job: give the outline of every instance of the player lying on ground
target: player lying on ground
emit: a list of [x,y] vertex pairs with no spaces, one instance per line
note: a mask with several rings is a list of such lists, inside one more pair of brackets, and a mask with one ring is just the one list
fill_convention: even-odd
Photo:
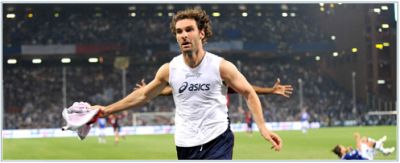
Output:
[[[280,83],[280,79],[278,78],[272,88],[267,87],[263,87],[252,85],[253,88],[257,94],[274,94],[283,96],[289,98],[293,91],[293,89],[292,85],[281,85]],[[172,89],[170,86],[166,86],[161,92],[160,95],[166,95],[164,96],[172,95]],[[135,90],[136,90],[143,87],[147,85],[147,83],[142,78],[141,83],[136,84]],[[228,93],[238,93],[229,87],[228,88]]]
[[354,133],[354,137],[356,142],[356,149],[352,149],[351,147],[345,147],[342,145],[336,145],[332,151],[333,152],[340,158],[343,160],[373,160],[377,150],[384,154],[384,155],[388,155],[392,153],[395,149],[394,147],[388,148],[384,148],[383,145],[387,138],[386,136],[383,137],[377,141],[373,140],[375,139],[365,137],[365,136],[361,137],[359,133]]

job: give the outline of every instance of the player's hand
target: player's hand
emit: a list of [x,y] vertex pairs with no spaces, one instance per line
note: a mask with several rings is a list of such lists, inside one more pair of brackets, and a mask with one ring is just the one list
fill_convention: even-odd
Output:
[[99,111],[96,115],[95,117],[98,118],[103,118],[108,116],[107,112],[105,110],[105,106],[97,105],[91,106],[92,109],[99,109]]
[[276,94],[281,95],[285,97],[289,98],[293,91],[293,89],[292,85],[281,85],[280,83],[280,79],[278,78],[275,83],[273,87],[273,93]]
[[136,90],[137,90],[146,86],[147,85],[144,80],[143,78],[140,83],[137,83],[135,88],[133,89]]
[[356,139],[361,137],[359,133],[357,132],[356,132],[353,134]]
[[272,145],[271,149],[275,149],[275,151],[280,151],[282,147],[282,141],[280,137],[276,133],[272,132],[271,132],[267,134],[262,134],[264,138],[272,144]]

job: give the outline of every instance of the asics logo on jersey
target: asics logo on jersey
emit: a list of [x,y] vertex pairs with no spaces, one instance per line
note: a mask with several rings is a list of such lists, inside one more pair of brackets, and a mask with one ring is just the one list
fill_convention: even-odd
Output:
[[179,93],[183,93],[187,88],[188,90],[189,91],[206,91],[210,90],[210,84],[199,83],[189,84],[188,82],[184,82],[180,88],[179,89]]
[[186,90],[186,89],[188,85],[187,81],[186,83],[185,81],[183,84],[179,89],[179,93],[181,93]]

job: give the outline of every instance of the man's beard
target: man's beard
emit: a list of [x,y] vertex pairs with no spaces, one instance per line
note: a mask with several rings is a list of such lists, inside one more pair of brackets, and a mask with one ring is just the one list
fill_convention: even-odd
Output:
[[189,56],[187,57],[192,58],[195,54],[196,56],[196,51],[192,50],[188,51],[184,51],[183,54],[184,55]]

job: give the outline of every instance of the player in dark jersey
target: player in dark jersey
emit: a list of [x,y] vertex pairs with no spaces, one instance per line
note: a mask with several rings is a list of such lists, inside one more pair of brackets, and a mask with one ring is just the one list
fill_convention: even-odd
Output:
[[114,142],[116,145],[119,144],[119,140],[121,129],[121,121],[125,116],[125,114],[112,114],[108,116],[108,122],[110,123],[114,130]]
[[385,148],[383,147],[383,143],[385,142],[387,137],[385,136],[380,139],[376,141],[374,139],[365,137],[361,137],[359,133],[354,133],[357,148],[355,149],[341,145],[336,145],[332,151],[333,152],[341,159],[344,160],[372,160],[374,159],[375,151],[379,151],[385,155],[388,155],[394,151],[395,149],[394,147],[390,148]]

